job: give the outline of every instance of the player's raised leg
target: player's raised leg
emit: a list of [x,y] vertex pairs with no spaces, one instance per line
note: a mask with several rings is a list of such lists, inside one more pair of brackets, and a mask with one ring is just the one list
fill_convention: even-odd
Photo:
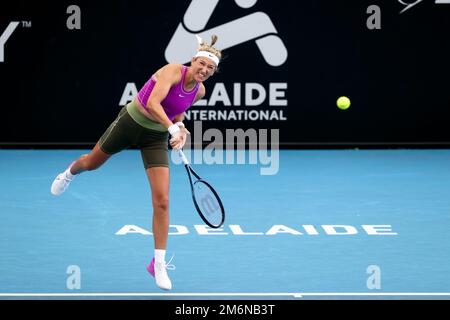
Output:
[[51,186],[51,193],[54,195],[59,195],[63,193],[68,187],[70,183],[75,177],[78,174],[84,171],[90,170],[94,170],[100,167],[104,163],[106,162],[111,155],[106,153],[101,150],[98,142],[89,154],[85,154],[81,156],[75,161],[63,172],[57,175]]

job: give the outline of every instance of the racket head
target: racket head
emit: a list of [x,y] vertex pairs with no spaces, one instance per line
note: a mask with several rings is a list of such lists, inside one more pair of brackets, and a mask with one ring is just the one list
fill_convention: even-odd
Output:
[[214,228],[219,228],[223,225],[225,218],[225,212],[223,204],[218,194],[215,190],[209,183],[202,179],[197,179],[192,185],[192,195],[194,204],[197,211],[202,219],[209,227]]

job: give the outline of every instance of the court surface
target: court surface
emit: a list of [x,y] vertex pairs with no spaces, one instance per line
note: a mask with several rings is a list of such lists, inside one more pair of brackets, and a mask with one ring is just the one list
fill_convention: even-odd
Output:
[[[97,171],[84,173],[76,178],[66,193],[58,197],[50,195],[50,186],[56,175],[86,150],[0,150],[0,299],[58,297],[164,299],[228,298],[283,299],[396,299],[413,298],[448,299],[450,295],[450,150],[280,150],[278,172],[274,175],[261,175],[262,163],[251,164],[248,156],[245,164],[217,164],[193,163],[194,169],[215,187],[221,196],[227,213],[224,228],[216,230],[207,229],[193,207],[186,171],[182,165],[171,163],[171,186],[170,201],[171,225],[167,257],[174,256],[175,271],[169,271],[174,289],[168,293],[159,289],[145,267],[153,255],[153,240],[150,233],[152,212],[149,187],[138,150],[128,150],[116,155]],[[67,285],[78,275],[79,289]]]

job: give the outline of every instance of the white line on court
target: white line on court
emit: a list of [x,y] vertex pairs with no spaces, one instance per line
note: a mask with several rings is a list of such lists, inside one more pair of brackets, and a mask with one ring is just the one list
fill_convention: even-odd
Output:
[[300,298],[308,296],[314,297],[315,296],[329,297],[338,296],[372,296],[376,297],[389,296],[425,296],[429,297],[438,296],[450,296],[450,292],[394,292],[372,293],[349,292],[343,293],[336,292],[316,293],[302,293],[297,293],[0,293],[0,297],[222,297],[289,297]]
[[251,297],[266,296],[270,297],[271,296],[288,296],[301,297],[301,293],[0,293],[0,297],[193,297],[197,296],[199,297],[222,296],[226,297],[235,296],[247,296]]

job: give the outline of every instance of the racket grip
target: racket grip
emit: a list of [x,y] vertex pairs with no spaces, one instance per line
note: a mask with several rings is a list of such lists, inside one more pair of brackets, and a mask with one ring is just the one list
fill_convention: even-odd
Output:
[[186,157],[182,150],[180,148],[179,153],[179,155],[182,161],[186,166],[187,164],[188,166],[189,162]]

